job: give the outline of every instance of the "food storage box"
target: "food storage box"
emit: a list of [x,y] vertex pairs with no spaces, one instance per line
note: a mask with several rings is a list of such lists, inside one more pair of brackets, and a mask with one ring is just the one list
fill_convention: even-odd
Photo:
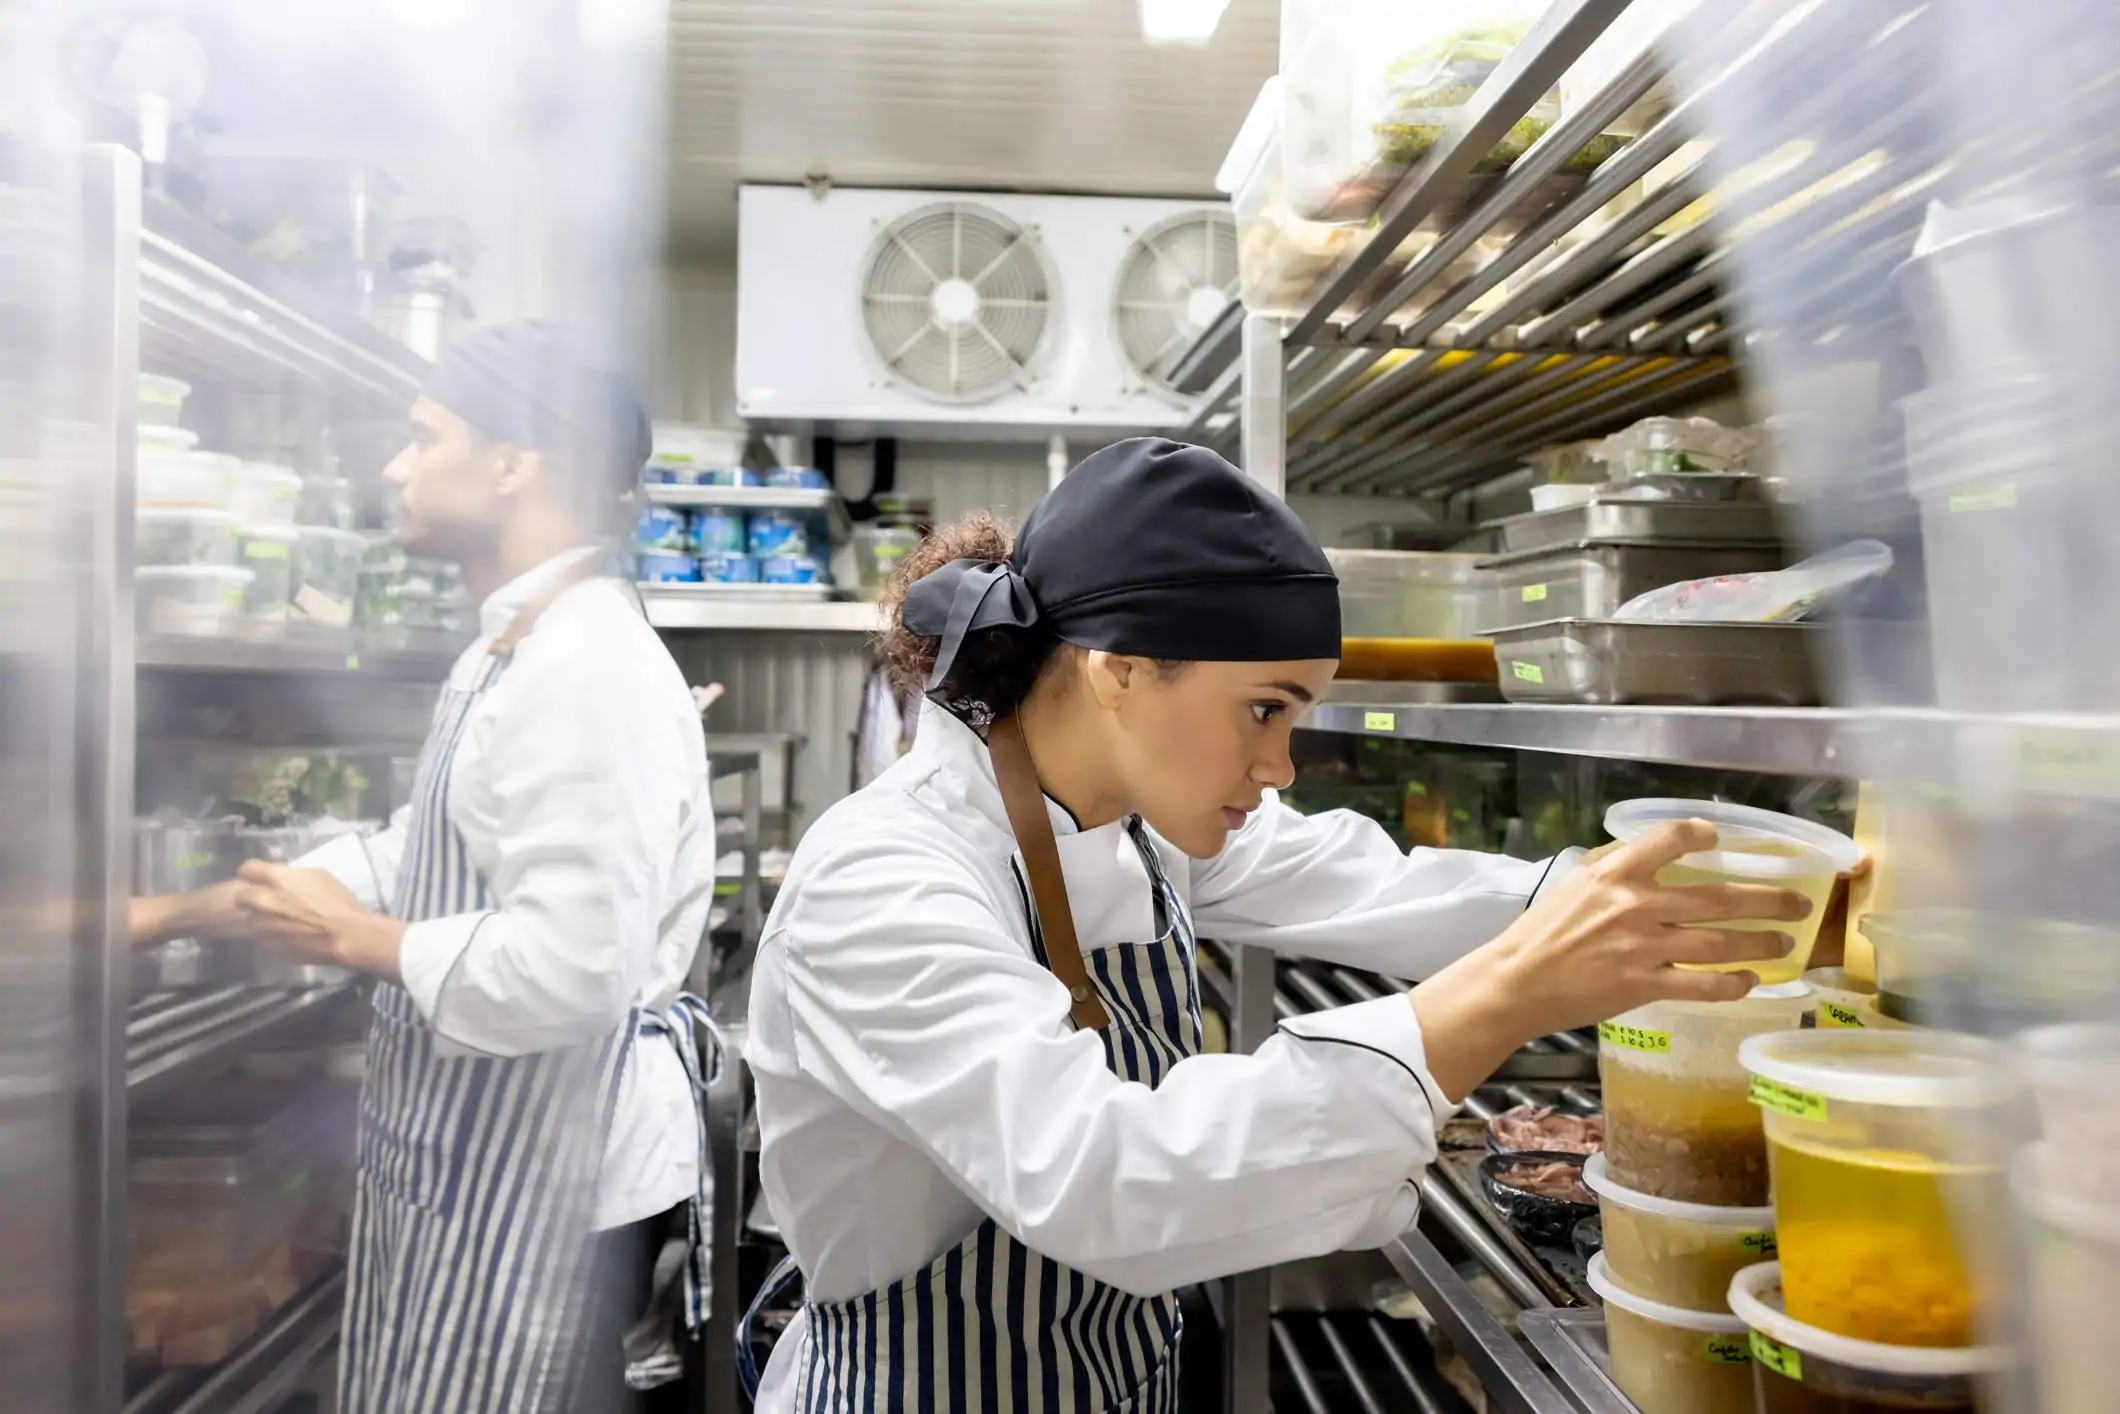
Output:
[[634,549],[643,553],[685,554],[693,552],[694,544],[690,517],[686,511],[658,505],[650,505],[643,509],[634,531]]
[[1834,1334],[1887,1345],[1954,1347],[1972,1345],[1978,1323],[1992,1310],[1994,1272],[1970,1258],[1962,1222],[2002,1210],[2005,1186],[1999,1164],[1983,1161],[1975,1137],[1999,1133],[2012,1090],[1996,1049],[1970,1038],[1925,1031],[1864,1030],[1801,1031],[1752,1037],[1739,1050],[1767,1136],[1786,1309],[1791,1318]]
[[297,517],[300,524],[347,530],[353,529],[355,524],[355,502],[351,484],[346,478],[307,478],[303,482],[298,502]]
[[636,558],[636,574],[639,582],[651,584],[690,584],[702,582],[700,558],[687,553],[652,551],[643,551]]
[[747,519],[743,512],[716,508],[704,508],[692,513],[690,520],[693,549],[701,556],[747,554]]
[[1815,1029],[1859,1029],[1865,1025],[1862,1009],[1866,1003],[1874,1004],[1875,988],[1840,967],[1810,969],[1804,973],[1803,980],[1811,995],[1814,1007],[1806,1024]]
[[1587,1279],[1604,1306],[1612,1380],[1643,1414],[1753,1414],[1753,1388],[1748,1330],[1743,1320],[1727,1313],[1685,1310],[1635,1294],[1614,1280],[1604,1253],[1590,1259]]
[[1766,502],[1617,499],[1592,486],[1588,498],[1576,504],[1509,517],[1491,523],[1501,533],[1503,553],[1515,553],[1589,541],[1720,543],[1773,547],[1781,542],[1774,506]]
[[331,627],[349,626],[358,592],[361,568],[371,540],[363,533],[319,526],[300,526],[298,532],[291,604],[297,616]]
[[2049,1137],[2066,1139],[2070,1154],[2097,1156],[2097,1161],[2052,1165],[2041,1172],[2044,1191],[2120,1214],[2120,1169],[2109,1158],[2120,1153],[2120,1098],[2116,1098],[2116,1077],[2120,1077],[2120,1026],[2109,1022],[2081,1022],[2037,1028],[2012,1038],[2009,1052],[2015,1075],[2034,1100],[2042,1129]]
[[1769,1176],[1765,1137],[1757,1109],[1750,1102],[1749,1077],[1737,1054],[1744,1039],[1764,1033],[1796,1031],[1809,1005],[1809,995],[1800,987],[1755,990],[1753,995],[1732,1003],[1657,1002],[1599,1025],[1599,1065],[1606,1129],[1604,1173],[1633,1192],[1687,1203],[1756,1208],[1768,1202]]
[[1990,1034],[2009,1033],[2108,1014],[2107,1001],[2120,986],[2120,932],[2071,922],[1973,910],[1938,908],[1865,914],[1856,926],[1873,949],[1879,1009],[1889,1016],[1910,1023]]
[[1698,542],[1585,541],[1509,554],[1482,561],[1476,631],[1485,632],[1558,618],[1609,619],[1629,600],[1650,590],[1698,578],[1780,569],[1788,562],[1783,547]]
[[1726,1295],[1732,1278],[1742,1269],[1775,1256],[1773,1213],[1771,1206],[1737,1207],[1684,1203],[1634,1191],[1611,1179],[1602,1154],[1595,1154],[1584,1164],[1583,1181],[1598,1196],[1606,1269],[1615,1282],[1636,1295],[1683,1309],[1712,1312],[1726,1309]]
[[810,555],[814,549],[825,548],[812,545],[808,517],[805,513],[790,511],[760,511],[749,516],[747,528],[747,553],[762,559],[775,556],[796,557]]
[[291,525],[295,523],[303,488],[302,478],[292,470],[267,464],[246,462],[230,474],[228,508],[246,524]]
[[739,553],[714,553],[700,555],[697,560],[700,582],[711,584],[751,584],[759,582],[759,563],[747,555]]
[[236,517],[223,511],[180,507],[142,506],[135,513],[135,563],[141,566],[234,565],[237,558],[239,523]]
[[181,379],[142,372],[136,377],[136,420],[140,425],[173,427],[181,425],[183,406],[191,391],[191,386]]
[[919,547],[922,537],[918,530],[903,526],[884,526],[871,523],[856,526],[852,532],[858,589],[864,598],[875,598],[904,559]]
[[2012,1164],[2010,1183],[2027,1266],[2029,1309],[2023,1324],[2030,1336],[2028,1353],[2041,1397],[2041,1414],[2103,1414],[2112,1407],[2115,1317],[2109,1294],[2120,1290],[2120,1204],[2086,1194],[2081,1172],[2107,1170],[2105,1163],[2088,1163],[2071,1153],[2094,1153],[2109,1159],[2114,1149],[2082,1148],[2080,1139],[2066,1131],[2056,1131],[2066,1138],[2027,1146]]
[[1777,812],[1717,801],[1643,798],[1615,804],[1606,814],[1606,829],[1617,841],[1631,841],[1660,823],[1692,819],[1703,820],[1717,829],[1717,848],[1688,855],[1658,871],[1657,882],[1667,886],[1742,884],[1775,886],[1799,893],[1811,903],[1810,913],[1801,920],[1745,920],[1716,922],[1717,929],[1787,933],[1795,944],[1786,956],[1702,967],[1709,971],[1751,971],[1766,985],[1796,982],[1806,967],[1838,875],[1854,869],[1863,856],[1850,838],[1826,827]]
[[773,555],[757,559],[759,583],[770,585],[809,586],[828,586],[832,583],[829,567],[823,559],[813,555]]
[[[1728,1294],[1730,1307],[1748,1326],[1758,1410],[1763,1414],[1972,1414],[1979,1407],[1978,1392],[1982,1380],[2010,1367],[2009,1352],[1995,1347],[1948,1349],[1891,1346],[1840,1337],[1789,1317],[1784,1308],[1780,1264],[1769,1262],[1745,1270],[1733,1281]],[[2093,1361],[2099,1372],[2099,1400],[2081,1405],[2042,1403],[2048,1414],[2084,1414],[2109,1406],[2109,1359]]]
[[1648,417],[1605,439],[1599,453],[1615,478],[1655,475],[1729,471],[1742,468],[1753,442],[1748,433],[1724,427],[1708,418]]
[[244,589],[242,607],[244,618],[263,622],[284,622],[292,598],[294,564],[299,542],[299,529],[291,524],[263,524],[244,527],[241,533],[240,565],[254,576]]
[[197,433],[181,427],[157,424],[139,424],[136,428],[136,445],[141,453],[181,453],[193,450],[199,439]]
[[1822,628],[1805,624],[1681,623],[1602,619],[1557,619],[1492,631],[1502,693],[1511,701],[1607,705],[1640,704],[1805,706],[1821,701],[1814,660],[1823,651]]
[[1338,579],[1344,637],[1455,639],[1465,637],[1471,628],[1481,558],[1475,555],[1403,551],[1329,549],[1324,552]]
[[139,508],[181,508],[225,510],[228,492],[222,459],[211,454],[141,446],[137,455],[135,502]]
[[252,575],[249,570],[229,566],[141,566],[135,570],[136,600],[136,628],[137,632],[213,635],[227,634],[235,628]]

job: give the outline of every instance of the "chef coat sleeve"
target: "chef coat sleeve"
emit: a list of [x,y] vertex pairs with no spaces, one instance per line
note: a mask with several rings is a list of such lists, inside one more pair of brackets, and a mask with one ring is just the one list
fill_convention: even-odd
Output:
[[396,810],[384,829],[365,835],[342,835],[293,861],[296,867],[319,869],[332,875],[358,899],[363,907],[373,912],[386,912],[395,900],[410,814],[410,806]]
[[1347,810],[1301,815],[1271,794],[1217,856],[1191,865],[1191,905],[1197,933],[1229,944],[1254,945],[1417,981],[1501,933],[1544,888],[1556,882],[1583,853],[1575,849],[1547,861],[1530,862],[1472,851],[1419,848],[1402,853],[1377,823]]
[[[626,662],[603,662],[592,672],[539,672],[466,729],[477,734],[482,769],[461,776],[455,789],[477,792],[475,814],[496,827],[488,885],[492,908],[413,923],[402,938],[399,962],[404,986],[440,1038],[468,1050],[509,1057],[606,1038],[622,1024],[652,965],[662,900],[667,898],[699,764],[685,754],[678,732],[699,727],[661,709],[668,694]],[[514,673],[526,673],[532,647],[550,656],[565,645],[527,644]]]
[[1071,1028],[1067,990],[1012,937],[968,866],[905,839],[847,839],[807,865],[800,889],[783,898],[765,945],[782,969],[795,1060],[804,1076],[927,1156],[1003,1228],[1040,1253],[1138,1295],[1340,1249],[1377,1246],[1404,1230],[1417,1214],[1416,1176],[1434,1159],[1436,1117],[1449,1111],[1427,1081],[1420,1025],[1402,996],[1291,1021],[1252,1055],[1199,1055],[1175,1063],[1156,1086],[1121,1080],[1108,1065],[1100,1035]]

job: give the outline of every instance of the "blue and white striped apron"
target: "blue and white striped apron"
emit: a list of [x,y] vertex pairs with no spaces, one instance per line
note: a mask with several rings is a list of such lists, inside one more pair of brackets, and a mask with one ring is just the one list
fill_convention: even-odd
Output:
[[[1177,1296],[1135,1297],[1039,1255],[987,1220],[959,1245],[917,1274],[848,1302],[809,1304],[806,1340],[797,1386],[797,1407],[806,1414],[947,1409],[952,1414],[1172,1414],[1178,1403],[1177,1349],[1182,1326]],[[1133,834],[1155,888],[1156,939],[1098,949],[1087,955],[1091,979],[1112,1020],[1101,1035],[1110,1067],[1123,1078],[1155,1086],[1176,1062],[1201,1050],[1201,1016],[1193,927],[1138,823]],[[1043,944],[1033,915],[1034,944],[1043,960]]]
[[[588,1251],[595,1191],[620,1077],[635,1034],[676,1035],[669,1023],[637,1009],[614,1035],[590,1045],[511,1058],[439,1054],[435,1034],[403,987],[377,986],[361,1104],[358,1174],[338,1383],[339,1414],[558,1414],[576,1401],[587,1322]],[[482,662],[468,687],[443,687],[417,774],[395,915],[409,922],[487,910],[491,897],[447,811],[452,767],[472,706],[497,680],[513,653],[496,651]],[[704,1309],[705,1253],[695,1248],[687,1270],[687,1318]],[[686,1033],[703,1006],[683,997],[670,1018]],[[697,1049],[678,1045],[696,1084],[704,1083]],[[703,1225],[694,1199],[693,1234]]]

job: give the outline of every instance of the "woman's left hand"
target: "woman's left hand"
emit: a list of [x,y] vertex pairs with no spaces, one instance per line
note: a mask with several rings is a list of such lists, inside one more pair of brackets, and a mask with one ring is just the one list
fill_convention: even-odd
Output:
[[303,961],[350,968],[389,980],[398,978],[398,948],[405,928],[401,922],[368,911],[342,883],[325,871],[252,860],[241,866],[234,902],[257,937]]

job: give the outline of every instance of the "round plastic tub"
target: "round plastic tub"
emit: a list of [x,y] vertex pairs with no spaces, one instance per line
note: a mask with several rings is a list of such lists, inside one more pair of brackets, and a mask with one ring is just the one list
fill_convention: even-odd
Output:
[[198,441],[198,434],[183,427],[148,423],[138,425],[136,429],[137,446],[143,452],[180,453],[194,450]]
[[136,628],[144,633],[223,634],[230,632],[238,620],[245,591],[253,578],[248,570],[226,566],[142,566],[136,570]]
[[351,483],[345,478],[311,478],[303,481],[299,497],[297,518],[301,524],[349,530],[354,529],[355,507]]
[[2038,1028],[2013,1038],[2010,1057],[2016,1074],[2034,1100],[2042,1131],[2049,1137],[2065,1138],[2071,1152],[2109,1160],[2050,1167],[2047,1171],[2046,1188],[2066,1197],[2120,1211],[2120,1171],[2109,1158],[2120,1153],[2120,1094],[2116,1094],[2115,1078],[2120,1076],[2120,1026],[2112,1023],[2075,1023]]
[[299,542],[299,530],[292,525],[262,524],[243,527],[241,534],[240,563],[254,575],[243,596],[242,611],[247,619],[265,622],[285,621],[293,590],[293,565]]
[[643,510],[634,530],[634,548],[641,553],[685,554],[693,552],[693,539],[690,519],[685,511],[651,504]]
[[[1976,1385],[1981,1377],[2008,1367],[2008,1352],[1994,1347],[1947,1349],[1895,1346],[1849,1339],[1793,1319],[1784,1311],[1780,1264],[1769,1262],[1746,1269],[1733,1280],[1728,1295],[1730,1307],[1749,1327],[1758,1414],[1968,1414],[1976,1408]],[[2060,1410],[2047,1405],[2047,1414],[2061,1414]],[[2103,1402],[2082,1409],[2110,1407]]]
[[1599,1025],[1599,1065],[1605,1116],[1605,1171],[1613,1181],[1635,1192],[1681,1202],[1758,1208],[1767,1202],[1769,1179],[1765,1141],[1758,1112],[1749,1101],[1749,1077],[1737,1058],[1741,1042],[1762,1033],[1796,1030],[1811,1002],[1799,982],[1782,988],[1761,988],[1733,1003],[1659,1002]]
[[218,510],[187,507],[141,506],[135,513],[135,564],[142,566],[230,566],[236,564],[239,536],[238,518]]
[[798,557],[808,555],[811,551],[808,518],[801,512],[775,510],[758,512],[750,516],[748,522],[748,551],[755,557]]
[[639,582],[652,584],[701,582],[701,567],[699,559],[693,555],[655,551],[643,551],[637,557],[636,571]]
[[247,525],[293,525],[304,483],[299,475],[285,468],[257,463],[245,463],[230,475],[229,508]]
[[1642,1414],[1753,1414],[1751,1359],[1745,1322],[1729,1314],[1684,1310],[1634,1294],[1614,1282],[1603,1252],[1588,1264],[1588,1281],[1603,1303],[1612,1378]]
[[1583,1168],[1583,1181],[1598,1196],[1607,1274],[1632,1294],[1687,1310],[1716,1311],[1724,1309],[1730,1281],[1740,1270],[1775,1255],[1772,1207],[1724,1207],[1676,1202],[1633,1191],[1614,1182],[1607,1173],[1603,1155],[1592,1155]]
[[746,516],[740,511],[715,508],[698,510],[691,516],[691,534],[695,550],[700,555],[743,555],[747,553]]
[[701,582],[716,584],[749,584],[758,582],[758,565],[749,556],[739,553],[710,553],[699,556],[697,561],[698,575]]
[[1764,1120],[1772,1175],[1777,1236],[1788,1312],[1794,1319],[1834,1334],[1885,1345],[1966,1346],[1988,1301],[1986,1265],[1969,1260],[1965,1220],[1999,1211],[2003,1186],[1999,1165],[1973,1161],[1981,1134],[2003,1130],[2001,1109],[2013,1091],[1994,1047],[1970,1038],[1926,1031],[1877,1031],[1865,1029],[1758,1036],[1744,1042],[1739,1053]]
[[1811,991],[1813,1006],[1809,1024],[1818,1029],[1860,1029],[1865,1025],[1861,1010],[1864,1004],[1875,1000],[1874,989],[1849,974],[1844,968],[1814,968],[1804,974],[1802,980]]
[[2120,1289],[2120,1204],[2085,1200],[2080,1170],[2101,1166],[2060,1160],[2060,1151],[2039,1143],[2019,1151],[2009,1179],[2023,1233],[2029,1280],[2029,1356],[2036,1370],[2042,1414],[2106,1414],[2114,1405],[2112,1354],[2117,1329],[2110,1294]]
[[141,372],[136,379],[137,423],[144,425],[180,426],[183,405],[192,390],[189,384],[179,379]]
[[210,454],[141,446],[137,455],[135,502],[140,507],[183,507],[224,510],[227,496],[222,459]]
[[302,526],[298,526],[293,599],[309,617],[341,627],[349,622],[358,591],[360,568],[369,546],[369,537],[359,532],[316,526]]
[[822,558],[814,555],[774,555],[756,559],[760,583],[782,585],[828,585],[832,582],[829,566]]
[[1776,886],[1799,892],[1811,902],[1811,913],[1797,921],[1756,920],[1717,923],[1715,927],[1745,931],[1787,932],[1795,943],[1788,956],[1706,966],[1706,970],[1753,971],[1765,986],[1797,980],[1805,970],[1838,875],[1855,867],[1862,855],[1852,840],[1826,827],[1776,812],[1713,801],[1654,798],[1618,802],[1607,811],[1604,828],[1616,839],[1628,842],[1655,826],[1673,820],[1700,819],[1716,827],[1719,847],[1683,857],[1659,872],[1657,881],[1668,886],[1738,883]]
[[1879,1009],[1899,1021],[2000,1034],[2096,1015],[2120,984],[2120,932],[2057,920],[1940,908],[1864,915],[1857,928],[1874,948]]

